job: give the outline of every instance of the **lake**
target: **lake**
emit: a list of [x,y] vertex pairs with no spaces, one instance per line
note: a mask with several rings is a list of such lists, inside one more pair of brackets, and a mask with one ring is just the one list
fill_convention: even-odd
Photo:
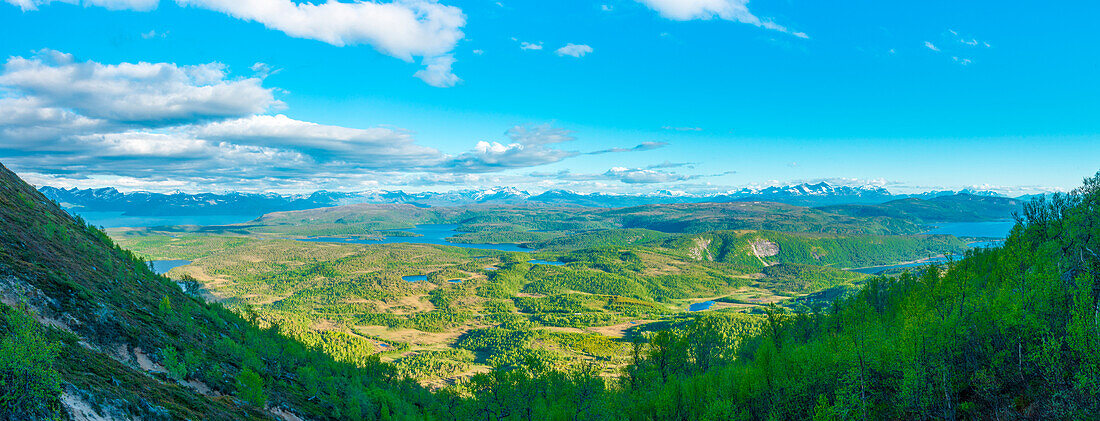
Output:
[[182,216],[133,216],[123,215],[123,212],[83,212],[66,209],[71,214],[78,215],[92,225],[106,228],[129,227],[144,227],[174,225],[222,225],[248,222],[256,219],[259,215],[204,215]]
[[941,264],[949,260],[945,257],[934,257],[915,262],[899,264],[849,269],[850,271],[873,275],[889,270],[894,269],[925,266],[933,264]]
[[706,301],[704,302],[694,303],[689,306],[688,310],[693,312],[697,311],[701,311],[710,309],[715,303],[715,301]]
[[149,262],[153,271],[158,274],[163,275],[175,268],[188,265],[192,262],[191,261],[185,260],[154,260]]
[[407,276],[402,276],[402,279],[408,282],[414,282],[427,281],[427,276],[425,275],[411,275]]
[[952,235],[959,237],[996,238],[1001,239],[1006,238],[1016,223],[1012,220],[1000,220],[996,221],[972,222],[938,223],[934,223],[935,228],[923,234],[941,234]]
[[456,243],[448,241],[447,238],[459,235],[461,232],[456,231],[457,225],[453,224],[422,224],[410,229],[388,230],[414,233],[420,235],[416,237],[393,237],[389,236],[372,238],[350,238],[329,236],[325,237],[312,237],[299,240],[303,241],[371,244],[406,243],[444,245],[471,249],[492,250],[510,252],[529,252],[533,250],[520,247],[514,244],[502,244]]
[[551,261],[536,259],[534,260],[529,260],[528,263],[539,265],[562,266],[566,263],[561,262]]

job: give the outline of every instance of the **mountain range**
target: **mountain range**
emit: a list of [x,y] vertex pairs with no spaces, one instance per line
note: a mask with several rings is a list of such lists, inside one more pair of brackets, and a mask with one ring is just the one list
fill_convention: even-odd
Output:
[[310,209],[360,203],[385,204],[410,204],[423,207],[483,204],[531,204],[564,205],[613,208],[654,204],[760,201],[811,207],[846,204],[875,205],[906,198],[929,199],[960,194],[989,197],[1004,197],[992,191],[933,191],[917,194],[893,194],[884,188],[872,186],[854,187],[820,183],[760,188],[747,188],[721,193],[699,194],[664,190],[641,194],[581,193],[565,190],[550,190],[536,194],[510,187],[442,192],[414,192],[377,190],[360,192],[341,192],[319,191],[309,194],[288,195],[271,193],[263,194],[234,192],[189,194],[183,193],[121,192],[114,188],[89,189],[42,187],[38,191],[65,208],[78,212],[120,212],[125,215],[142,216],[227,215],[259,215],[272,212]]

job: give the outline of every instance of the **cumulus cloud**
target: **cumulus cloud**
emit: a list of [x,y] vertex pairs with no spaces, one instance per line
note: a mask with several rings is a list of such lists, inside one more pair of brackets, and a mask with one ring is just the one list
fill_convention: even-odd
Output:
[[424,59],[425,68],[415,73],[414,76],[435,87],[452,87],[461,81],[451,70],[452,65],[455,61],[452,55],[442,55],[444,56],[430,57]]
[[438,170],[463,173],[493,172],[505,169],[537,166],[558,162],[564,159],[578,155],[577,152],[552,148],[550,145],[571,141],[575,139],[568,130],[544,124],[531,126],[515,126],[505,133],[510,140],[507,144],[498,142],[479,141],[472,150],[447,160],[437,167]]
[[656,11],[663,17],[674,20],[683,21],[702,19],[707,20],[715,18],[749,24],[763,28],[790,34],[800,38],[809,38],[804,32],[793,31],[768,19],[761,19],[749,11],[748,6],[749,0],[637,0],[651,9]]
[[438,158],[440,154],[435,149],[417,145],[412,135],[408,131],[383,128],[358,129],[326,125],[292,119],[281,115],[259,115],[189,127],[185,131],[195,138],[210,139],[248,145],[272,147],[300,152],[320,161],[342,161],[360,168],[405,168],[416,167]]
[[[582,154],[559,147],[576,139],[571,131],[547,124],[516,126],[506,131],[504,141],[481,140],[468,152],[450,156],[418,143],[411,131],[387,127],[355,128],[318,124],[268,112],[279,103],[270,96],[274,88],[263,87],[263,78],[233,79],[220,64],[181,66],[163,63],[118,63],[76,62],[71,56],[47,50],[32,58],[12,57],[0,73],[0,157],[6,165],[41,182],[62,186],[83,186],[122,183],[154,189],[165,186],[207,191],[224,189],[265,190],[353,189],[385,182],[420,182],[437,184],[516,179],[504,177],[508,170],[549,164]],[[620,179],[642,184],[651,168],[599,176],[599,181]],[[667,145],[663,142],[644,142],[633,147],[601,150],[589,154],[652,150]],[[269,67],[259,62],[249,70],[260,74],[272,72]]]
[[593,51],[592,47],[582,44],[578,45],[570,43],[556,50],[556,54],[560,56],[570,56],[579,58],[584,56],[589,53],[592,53]]
[[274,98],[272,90],[262,87],[260,78],[227,79],[224,65],[213,63],[194,66],[179,66],[168,63],[124,63],[117,65],[105,65],[94,62],[76,62],[70,55],[50,50],[43,50],[31,58],[13,57],[6,62],[0,75],[0,84],[15,92],[49,107],[74,110],[85,117],[153,126],[200,119],[213,119],[242,116],[262,112],[281,103]]
[[649,169],[632,169],[621,167],[615,167],[603,174],[609,178],[615,179],[628,184],[650,184],[665,183],[690,180],[692,176],[685,175]]
[[[344,2],[331,0],[318,4],[308,2],[298,3],[291,0],[175,0],[180,5],[215,11],[243,20],[259,23],[270,29],[280,31],[292,37],[316,40],[337,46],[354,45],[369,45],[382,53],[410,62],[416,57],[424,57],[427,74],[435,77],[417,76],[434,86],[454,86],[447,80],[458,79],[452,75],[443,75],[444,69],[450,74],[450,63],[443,65],[439,58],[450,54],[464,35],[462,29],[466,22],[466,15],[457,7],[444,5],[435,0],[396,0],[386,3],[367,1]],[[118,9],[145,11],[155,9],[160,0],[56,0],[58,2]],[[4,0],[26,11],[34,10],[55,0]],[[151,31],[148,38],[157,35]]]
[[520,47],[521,50],[542,50],[543,46],[541,42],[537,43],[533,43],[524,41],[525,42],[521,42]]
[[333,1],[319,4],[294,2],[290,0],[247,1],[237,0],[177,0],[178,4],[217,11],[244,20],[258,22],[271,29],[282,31],[292,37],[312,39],[338,46],[353,44],[369,44],[382,52],[411,62],[414,56],[436,56],[448,53],[463,36],[461,29],[465,24],[465,16],[459,8],[440,4],[431,0],[397,0],[389,3],[361,2],[348,3]]
[[99,119],[89,118],[66,109],[44,106],[41,101],[33,98],[0,98],[0,141],[0,149],[9,148],[20,148],[37,145],[41,145],[44,141],[61,139],[67,136],[100,132],[119,128],[118,124]]
[[942,51],[931,42],[929,41],[924,41],[924,46],[929,49],[936,52]]

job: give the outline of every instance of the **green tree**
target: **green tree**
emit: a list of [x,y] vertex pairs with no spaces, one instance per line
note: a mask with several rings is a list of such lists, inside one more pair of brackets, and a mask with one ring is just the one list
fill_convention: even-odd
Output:
[[181,357],[175,347],[169,346],[162,352],[163,356],[163,363],[167,371],[169,378],[176,380],[183,380],[188,373],[187,365],[186,364]]
[[238,397],[254,406],[261,408],[265,406],[267,399],[267,395],[264,386],[264,382],[260,375],[248,367],[242,369],[237,378],[237,393]]
[[173,309],[169,298],[166,294],[160,302],[159,306],[159,310],[162,316],[168,317],[172,313]]

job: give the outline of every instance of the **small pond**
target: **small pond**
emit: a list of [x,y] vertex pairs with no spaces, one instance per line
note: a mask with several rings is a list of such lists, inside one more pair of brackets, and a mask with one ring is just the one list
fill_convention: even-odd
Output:
[[715,303],[715,301],[706,301],[704,302],[694,303],[689,306],[688,310],[693,312],[697,311],[701,311],[710,309]]
[[192,261],[184,260],[154,260],[149,262],[154,273],[162,275],[177,267],[189,265]]
[[427,281],[427,276],[425,275],[411,275],[407,276],[402,276],[402,279],[408,282],[414,282]]
[[562,266],[566,263],[561,262],[551,261],[536,259],[534,260],[529,260],[528,263],[539,265]]

